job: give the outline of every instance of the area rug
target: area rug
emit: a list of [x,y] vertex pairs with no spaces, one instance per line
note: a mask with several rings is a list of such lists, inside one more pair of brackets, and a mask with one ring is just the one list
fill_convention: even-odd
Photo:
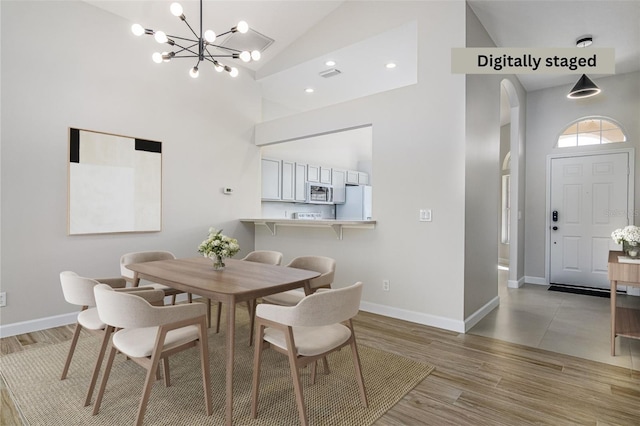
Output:
[[[143,369],[120,354],[116,358],[99,415],[92,416],[92,406],[82,406],[100,343],[100,336],[83,334],[78,344],[67,379],[62,382],[59,378],[69,346],[68,342],[28,350],[0,357],[0,371],[15,404],[29,425],[126,425],[134,422],[145,376]],[[303,391],[311,425],[370,425],[394,405],[409,391],[432,372],[433,367],[393,354],[359,344],[362,367],[369,400],[369,408],[363,407],[360,401],[349,347],[329,356],[330,374],[325,375],[321,367],[315,385],[309,383],[309,368],[303,369]],[[171,387],[165,387],[161,379],[154,384],[144,421],[147,425],[224,425],[225,383],[225,346],[224,333],[216,334],[210,331],[209,336],[213,415],[207,416],[205,411],[198,351],[193,349],[174,355],[170,360],[171,372]],[[299,421],[287,358],[272,350],[266,351],[263,359],[258,418],[251,419],[250,408],[253,348],[247,345],[248,326],[242,324],[237,328],[236,353],[234,376],[234,425],[298,425]]]

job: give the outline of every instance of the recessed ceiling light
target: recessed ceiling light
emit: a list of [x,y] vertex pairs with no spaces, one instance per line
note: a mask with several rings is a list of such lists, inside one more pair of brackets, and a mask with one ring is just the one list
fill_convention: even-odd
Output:
[[314,89],[312,88],[306,88],[305,91],[307,93],[313,93],[314,91]]
[[386,68],[391,69],[395,68],[397,65],[394,63],[392,62],[385,64]]
[[580,37],[576,41],[576,47],[582,48],[585,47],[592,45],[593,41],[593,40],[592,36],[588,35]]
[[328,66],[332,66],[336,65],[336,62],[332,60],[329,60],[325,62],[325,65]]

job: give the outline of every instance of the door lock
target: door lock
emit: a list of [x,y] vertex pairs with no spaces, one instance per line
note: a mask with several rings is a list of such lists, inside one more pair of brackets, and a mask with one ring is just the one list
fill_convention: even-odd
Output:
[[556,210],[555,209],[552,213],[552,220],[553,222],[557,222],[558,220],[558,211]]
[[558,228],[557,226],[553,226],[552,228],[555,232],[556,230],[557,232]]

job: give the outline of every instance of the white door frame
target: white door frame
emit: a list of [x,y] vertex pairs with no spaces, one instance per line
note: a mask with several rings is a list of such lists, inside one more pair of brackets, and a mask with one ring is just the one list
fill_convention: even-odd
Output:
[[601,155],[621,153],[626,153],[629,155],[628,192],[628,198],[627,221],[629,225],[634,223],[633,212],[635,208],[634,206],[635,158],[635,149],[631,146],[630,148],[614,149],[596,149],[573,151],[569,153],[551,154],[547,155],[546,168],[546,201],[545,212],[546,216],[545,221],[545,281],[548,286],[550,283],[550,274],[551,226],[551,163],[552,159]]

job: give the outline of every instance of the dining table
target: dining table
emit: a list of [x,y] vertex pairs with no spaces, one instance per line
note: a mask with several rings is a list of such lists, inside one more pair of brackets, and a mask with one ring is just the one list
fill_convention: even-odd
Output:
[[258,298],[297,288],[304,288],[305,294],[310,294],[309,280],[320,275],[318,272],[275,265],[232,259],[224,259],[225,267],[221,270],[214,270],[212,260],[204,257],[191,257],[130,264],[125,267],[135,272],[134,282],[138,283],[141,279],[157,283],[223,303],[227,306],[226,351],[226,393],[225,424],[233,425],[233,384],[235,341],[235,326],[236,304],[240,302],[253,301]]

